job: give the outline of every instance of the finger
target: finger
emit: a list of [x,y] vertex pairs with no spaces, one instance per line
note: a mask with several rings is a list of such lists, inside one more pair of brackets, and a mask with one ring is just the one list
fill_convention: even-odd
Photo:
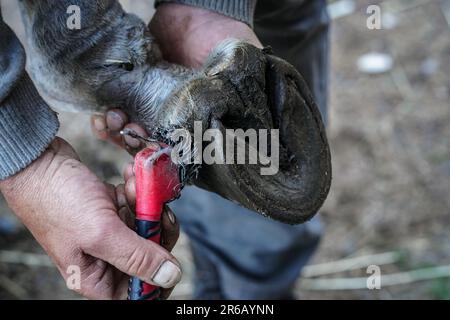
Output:
[[106,123],[107,127],[110,131],[119,132],[121,131],[128,122],[128,117],[124,112],[119,109],[110,109],[106,114]]
[[104,183],[107,192],[116,207],[119,207],[117,199],[117,194],[116,187],[113,185],[109,183]]
[[53,257],[57,267],[63,277],[67,282],[72,273],[68,273],[69,268],[75,266],[79,267],[81,272],[80,277],[80,285],[75,287],[69,287],[69,289],[73,290],[88,299],[97,300],[109,300],[114,298],[117,290],[117,286],[123,278],[128,277],[105,262],[96,258],[86,254],[77,248],[75,251],[70,252],[66,252],[67,256],[61,255],[57,255]]
[[131,209],[134,210],[136,205],[136,190],[135,186],[136,180],[134,176],[128,180],[126,181],[125,188],[125,192],[127,199],[128,204]]
[[112,109],[108,111],[107,110],[105,118],[108,134],[109,132],[109,141],[121,147],[124,147],[124,143],[122,135],[120,133],[128,122],[128,117],[122,110],[118,109]]
[[125,192],[125,186],[124,184],[120,184],[115,188],[117,203],[118,208],[127,207],[128,205],[128,204]]
[[99,139],[103,141],[107,141],[117,145],[123,148],[125,147],[125,145],[121,135],[120,136],[120,131],[114,131],[109,129],[107,124],[107,120],[105,116],[101,115],[95,115],[91,117],[91,129],[95,136]]
[[164,288],[170,288],[175,286],[181,279],[181,268],[179,263],[173,255],[159,245],[140,237],[135,233],[124,225],[120,220],[116,217],[110,221],[103,221],[103,227],[96,226],[95,233],[86,239],[82,247],[84,252],[107,262],[128,275],[137,277],[148,283]]
[[175,216],[172,210],[166,205],[164,212],[162,216],[162,225],[161,240],[161,244],[164,248],[170,252],[174,247],[179,237],[180,229],[179,225]]
[[122,222],[125,223],[126,226],[132,230],[135,230],[135,216],[133,212],[127,207],[124,207],[118,210],[118,215]]
[[172,293],[174,289],[175,288],[170,288],[168,289],[163,289],[162,288],[161,293],[159,298],[162,300],[167,300],[170,296]]
[[112,299],[115,300],[126,300],[128,296],[128,289],[130,281],[130,277],[124,274],[118,270],[115,271],[118,273],[116,283],[117,283],[115,292],[114,293]]
[[130,210],[125,192],[125,185],[121,185],[117,186],[116,191],[117,205],[119,209],[118,210],[118,215],[121,220],[130,228],[134,230],[135,221],[135,217],[134,213]]
[[107,140],[109,136],[107,129],[106,120],[104,116],[100,115],[93,115],[91,118],[91,127],[92,131],[97,138],[101,140]]
[[[140,140],[127,135],[125,135],[124,138],[125,144],[129,147],[133,149],[139,149],[143,147],[143,142]],[[147,132],[142,127],[138,125],[133,123],[134,124],[129,124],[125,126],[125,130],[127,129],[133,131],[139,136],[144,137],[142,138],[147,138],[148,136]]]
[[126,165],[123,171],[124,180],[127,181],[132,177],[134,176],[134,163],[130,163]]

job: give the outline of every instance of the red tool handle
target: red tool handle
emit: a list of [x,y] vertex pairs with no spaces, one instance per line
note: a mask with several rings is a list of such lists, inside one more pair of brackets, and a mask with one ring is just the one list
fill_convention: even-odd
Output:
[[[140,236],[153,242],[160,243],[161,227],[160,223],[165,204],[177,198],[180,192],[180,183],[178,167],[172,161],[170,155],[171,149],[165,145],[154,145],[143,150],[136,155],[134,170],[136,178],[136,231]],[[152,285],[148,284],[137,278],[133,277],[130,281],[128,296],[128,300],[151,300],[158,299],[160,294],[159,288]]]

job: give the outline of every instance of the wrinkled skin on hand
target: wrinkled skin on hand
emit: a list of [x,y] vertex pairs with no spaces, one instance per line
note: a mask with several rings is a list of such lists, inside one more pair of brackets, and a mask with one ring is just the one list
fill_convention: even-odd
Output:
[[[299,223],[310,219],[318,210],[327,196],[331,182],[330,153],[321,117],[307,86],[297,71],[287,62],[244,42],[228,41],[218,46],[200,70],[192,70],[164,61],[158,46],[143,22],[133,15],[126,14],[115,0],[93,1],[86,0],[38,1],[22,1],[23,14],[30,44],[29,58],[31,74],[45,99],[54,107],[75,111],[104,112],[109,105],[116,105],[126,112],[132,121],[141,124],[156,138],[165,140],[175,128],[185,128],[192,132],[194,121],[201,121],[204,129],[280,129],[280,171],[274,176],[261,176],[259,165],[219,165],[203,166],[197,178],[190,182],[237,202],[252,210],[287,223]],[[65,26],[66,8],[73,4],[80,6],[82,14],[82,30],[70,30]]]
[[[80,267],[80,285],[69,288],[90,299],[125,299],[130,275],[136,276],[150,283],[157,284],[165,288],[162,293],[162,298],[167,298],[175,284],[179,282],[181,277],[180,265],[174,256],[170,254],[178,238],[179,226],[173,213],[166,209],[162,217],[161,246],[140,237],[134,231],[134,216],[129,208],[135,207],[135,191],[129,189],[132,184],[127,183],[128,191],[123,185],[116,187],[102,182],[79,160],[78,156],[68,143],[57,137],[45,152],[36,160],[18,174],[0,182],[0,190],[10,207],[21,220],[52,259],[64,279],[68,280],[72,274],[69,269],[74,266]],[[156,275],[165,263],[173,263],[175,272],[169,281],[162,281]],[[129,171],[124,175],[127,182],[132,178]]]

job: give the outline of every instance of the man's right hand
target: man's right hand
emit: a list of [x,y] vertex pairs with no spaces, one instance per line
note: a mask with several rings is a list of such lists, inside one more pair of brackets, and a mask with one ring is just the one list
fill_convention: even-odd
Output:
[[168,289],[163,294],[163,298],[180,281],[181,271],[179,263],[169,252],[174,246],[179,234],[179,227],[173,213],[166,211],[163,217],[162,226],[163,230],[162,237],[165,248],[139,237],[132,229],[134,220],[129,208],[135,198],[132,190],[125,191],[124,185],[115,188],[102,182],[81,163],[73,149],[64,140],[57,138],[43,155],[24,170],[15,176],[0,182],[0,189],[12,210],[16,213],[53,260],[65,279],[72,275],[67,273],[70,266],[80,267],[81,287],[72,289],[88,298],[95,299],[118,299],[126,297],[129,275],[138,277],[146,282]]

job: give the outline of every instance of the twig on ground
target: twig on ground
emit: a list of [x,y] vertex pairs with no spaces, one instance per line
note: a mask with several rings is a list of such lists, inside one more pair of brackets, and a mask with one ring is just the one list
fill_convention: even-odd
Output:
[[449,27],[450,29],[450,5],[449,3],[445,1],[441,1],[440,6],[440,8],[444,16]]
[[366,267],[373,264],[381,266],[382,265],[391,264],[399,261],[402,256],[402,252],[387,252],[385,253],[377,254],[351,258],[320,264],[307,266],[303,269],[302,274],[302,278],[310,278],[325,275],[337,273],[347,271],[359,269]]
[[[386,275],[381,275],[381,287],[393,286],[398,285],[407,284],[419,281],[450,277],[450,265],[433,267]],[[366,289],[368,288],[367,283],[368,278],[364,277],[360,277],[358,278],[338,278],[316,279],[303,279],[300,283],[300,288],[304,290],[349,290]]]
[[27,291],[16,283],[5,276],[4,276],[0,274],[0,287],[2,288],[10,294],[17,299],[22,300],[27,298]]

